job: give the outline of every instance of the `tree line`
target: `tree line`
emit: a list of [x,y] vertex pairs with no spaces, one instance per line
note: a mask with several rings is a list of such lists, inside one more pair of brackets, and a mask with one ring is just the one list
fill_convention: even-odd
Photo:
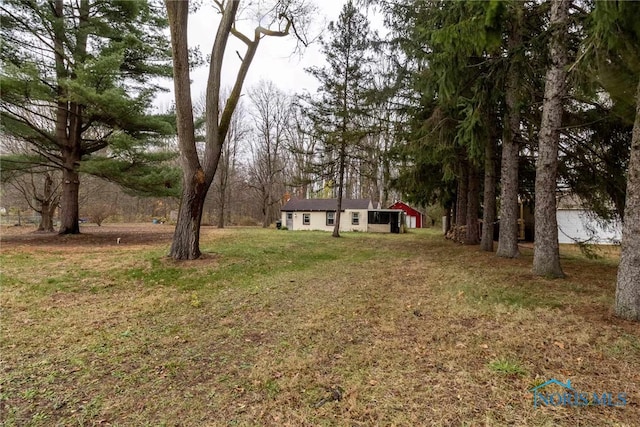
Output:
[[396,58],[400,90],[413,101],[406,104],[405,137],[397,153],[405,163],[396,183],[418,201],[438,201],[452,213],[452,238],[467,244],[481,244],[482,250],[493,251],[493,227],[499,218],[498,256],[510,258],[519,257],[518,236],[519,201],[527,201],[535,207],[535,244],[532,270],[535,274],[550,277],[564,277],[560,261],[556,215],[558,194],[564,191],[580,197],[585,206],[605,219],[618,218],[624,221],[622,251],[616,294],[616,313],[622,317],[640,319],[640,246],[638,196],[639,96],[640,35],[637,23],[640,7],[637,2],[549,0],[541,1],[450,2],[446,1],[370,1],[382,10],[391,33],[388,41]]

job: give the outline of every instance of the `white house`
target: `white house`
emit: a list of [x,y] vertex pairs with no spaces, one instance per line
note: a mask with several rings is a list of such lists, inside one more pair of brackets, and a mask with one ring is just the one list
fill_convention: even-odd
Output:
[[[401,228],[402,211],[390,209],[375,209],[371,199],[343,199],[340,220],[340,231],[384,232],[399,233]],[[281,223],[290,230],[310,230],[333,231],[337,217],[337,199],[290,199],[281,209]]]
[[620,221],[607,222],[597,218],[593,213],[578,207],[572,208],[561,208],[559,207],[556,212],[558,228],[558,239],[559,243],[564,243],[571,244],[580,242],[596,244],[616,244],[620,243],[622,235],[622,226]]
[[564,194],[557,200],[557,208],[556,215],[558,227],[558,242],[570,244],[582,242],[596,244],[616,244],[620,243],[622,235],[622,225],[620,221],[612,221],[608,222],[598,218],[596,214],[583,208],[580,198],[570,194]]

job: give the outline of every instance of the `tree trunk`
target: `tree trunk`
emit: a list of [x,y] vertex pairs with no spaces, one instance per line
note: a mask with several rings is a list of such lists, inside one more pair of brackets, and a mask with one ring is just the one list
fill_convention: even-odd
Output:
[[41,215],[41,221],[38,230],[48,232],[54,232],[53,216],[57,207],[55,201],[48,201],[42,204]]
[[[59,234],[79,234],[79,176],[77,169],[81,158],[82,118],[82,107],[74,102],[70,102],[66,80],[69,76],[68,71],[65,66],[64,47],[63,41],[66,36],[63,27],[56,27],[54,40],[57,87],[56,129],[56,140],[63,162],[63,169],[60,219],[61,219]],[[76,49],[73,57],[82,57],[86,52],[86,33],[79,31]],[[81,26],[86,24],[88,3],[83,0],[79,20]],[[62,19],[64,13],[63,0],[56,0],[53,7],[57,16]]]
[[[63,169],[61,202],[60,211],[60,225],[59,234],[80,234],[79,223],[79,175],[73,166],[67,166]],[[64,163],[73,163],[73,161]]]
[[468,186],[468,163],[465,161],[460,161],[459,166],[458,182],[456,200],[456,206],[454,230],[454,240],[458,242],[463,242],[467,236],[464,228],[466,226],[467,214]]
[[204,204],[208,187],[203,170],[200,165],[195,145],[194,122],[190,89],[189,60],[187,36],[188,13],[189,5],[187,1],[165,1],[170,25],[174,75],[174,91],[175,89],[178,141],[183,171],[183,186],[176,226],[170,251],[170,256],[177,260],[197,259],[201,254],[199,247],[199,234]]
[[40,208],[39,212],[41,215],[41,220],[38,229],[38,231],[54,232],[53,221],[53,214],[56,208],[56,198],[52,191],[53,181],[48,171],[45,175],[45,180],[43,190],[43,196],[40,202]]
[[499,221],[499,229],[498,246],[496,256],[507,258],[517,258],[520,254],[518,246],[518,220],[519,214],[518,191],[518,172],[519,144],[511,138],[505,137],[503,141],[501,173],[501,200]]
[[514,2],[514,6],[518,8],[515,18],[511,24],[511,29],[508,42],[509,53],[511,57],[511,65],[508,71],[505,90],[506,116],[506,125],[504,129],[501,165],[500,195],[501,205],[500,205],[498,246],[496,255],[505,258],[517,258],[520,254],[518,246],[518,219],[519,215],[518,188],[519,179],[518,174],[521,118],[518,92],[521,87],[518,60],[522,60],[521,55],[516,56],[516,51],[521,48],[521,27],[520,23],[522,8],[518,2]]
[[451,206],[450,206],[446,208],[446,212],[444,220],[445,222],[443,229],[444,229],[444,233],[445,235],[450,231],[451,227],[452,210]]
[[621,257],[618,269],[615,305],[615,315],[626,319],[640,321],[640,82],[639,80],[636,96],[636,115],[633,129],[629,164],[628,171],[625,215],[623,227]]
[[221,190],[221,197],[218,211],[217,226],[219,229],[224,228],[225,224],[225,190]]
[[225,152],[220,159],[216,177],[219,179],[218,194],[217,200],[218,198],[217,225],[218,228],[224,228],[225,222],[225,214],[229,177],[230,171],[229,173],[230,165],[229,152]]
[[270,224],[270,216],[269,195],[269,189],[265,189],[266,194],[264,194],[262,202],[262,212],[263,216],[262,223],[262,228],[267,228]]
[[481,250],[491,252],[493,252],[493,243],[494,225],[496,213],[496,169],[495,160],[496,142],[492,133],[491,133],[485,145],[485,170],[484,175],[483,214],[483,221],[481,245]]
[[558,149],[563,110],[563,102],[566,95],[566,67],[568,62],[567,51],[568,19],[569,0],[552,0],[550,25],[551,29],[550,52],[551,65],[546,74],[543,109],[539,140],[539,151],[536,166],[535,199],[535,240],[533,266],[533,273],[540,276],[551,277],[564,277],[560,264],[557,220],[556,213],[556,186],[558,163]]
[[340,146],[339,171],[339,179],[337,205],[337,212],[336,210],[334,229],[332,235],[334,237],[340,237],[340,233],[339,233],[341,217],[342,204],[344,181],[346,157],[346,142],[342,142]]
[[468,176],[469,180],[468,188],[466,220],[466,235],[463,242],[468,245],[476,245],[480,243],[478,224],[479,200],[480,183],[479,182],[479,174],[477,166],[470,163],[470,167]]
[[177,260],[190,260],[199,258],[201,254],[199,247],[199,235],[205,198],[209,187],[205,180],[204,172],[199,168],[194,175],[189,179],[184,180],[181,200],[178,213],[178,219],[176,226],[170,251],[170,256]]
[[53,228],[53,224],[52,219],[49,213],[50,202],[44,201],[40,206],[40,213],[41,217],[39,225],[37,231],[41,231],[46,232],[54,231]]

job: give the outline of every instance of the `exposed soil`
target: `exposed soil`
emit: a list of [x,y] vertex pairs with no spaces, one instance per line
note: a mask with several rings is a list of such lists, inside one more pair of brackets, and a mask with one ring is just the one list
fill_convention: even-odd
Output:
[[38,232],[31,226],[12,226],[8,227],[4,226],[0,228],[0,247],[4,249],[25,246],[61,248],[72,250],[77,247],[99,247],[120,245],[125,246],[135,246],[167,243],[171,241],[174,229],[173,225],[142,223],[135,224],[109,224],[98,226],[93,224],[81,225],[81,235],[60,235],[55,232]]

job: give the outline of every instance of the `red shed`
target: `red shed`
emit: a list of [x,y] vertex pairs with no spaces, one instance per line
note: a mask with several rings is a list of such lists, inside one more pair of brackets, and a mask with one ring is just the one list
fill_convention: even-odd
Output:
[[399,209],[405,212],[406,216],[406,226],[409,228],[422,228],[424,215],[419,211],[413,208],[407,204],[401,201],[399,201],[390,206],[389,209]]

